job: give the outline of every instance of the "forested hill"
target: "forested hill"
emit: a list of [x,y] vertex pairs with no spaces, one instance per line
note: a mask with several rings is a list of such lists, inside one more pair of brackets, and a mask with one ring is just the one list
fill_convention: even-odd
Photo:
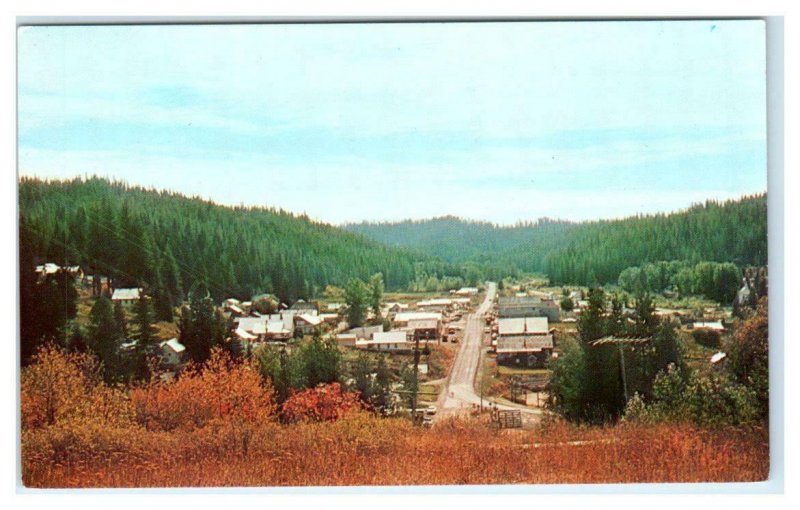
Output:
[[[98,274],[111,277],[118,286],[139,285],[154,291],[175,305],[195,286],[207,288],[215,298],[230,296],[248,298],[257,292],[271,292],[288,301],[312,296],[329,284],[342,285],[354,277],[365,279],[376,272],[382,272],[388,288],[406,287],[418,274],[443,276],[458,270],[429,256],[387,246],[332,226],[311,221],[306,217],[272,209],[219,206],[207,201],[174,193],[154,191],[97,178],[66,181],[47,181],[25,178],[19,184],[20,241],[20,261],[23,266],[48,261],[64,264],[79,264]],[[265,202],[270,194],[265,190]]]
[[498,226],[487,223],[467,221],[452,217],[394,223],[364,223],[347,225],[346,228],[387,244],[411,248],[454,262],[475,261],[490,261],[496,265],[523,271],[545,273],[556,283],[592,284],[615,283],[623,269],[648,262],[665,260],[708,261],[733,262],[739,265],[767,265],[767,206],[766,193],[724,202],[709,201],[675,213],[631,217],[627,219],[573,223],[546,220],[512,226]]
[[345,225],[346,229],[361,234],[388,245],[411,248],[454,263],[469,261],[493,262],[497,254],[516,249],[532,248],[549,251],[565,245],[566,241],[564,234],[577,224],[543,219],[533,223],[526,223],[505,227],[486,222],[464,220],[453,216],[447,216],[425,220],[409,220],[393,223],[371,223],[367,222]]

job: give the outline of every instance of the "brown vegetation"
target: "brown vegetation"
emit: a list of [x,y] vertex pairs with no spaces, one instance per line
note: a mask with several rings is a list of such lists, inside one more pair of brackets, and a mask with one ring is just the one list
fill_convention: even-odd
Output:
[[[305,421],[281,425],[269,389],[249,364],[234,364],[218,353],[206,368],[190,371],[174,382],[156,383],[132,391],[104,386],[88,356],[66,355],[51,349],[40,352],[36,362],[22,372],[22,477],[27,487],[136,487],[477,484],[754,481],[766,479],[769,468],[767,431],[763,428],[706,429],[688,425],[651,425],[624,424],[607,428],[581,428],[557,421],[534,431],[496,431],[477,420],[444,422],[431,429],[414,428],[407,420],[382,418],[352,408],[336,421]],[[302,397],[304,413],[312,400],[350,402],[350,397],[333,387]]]

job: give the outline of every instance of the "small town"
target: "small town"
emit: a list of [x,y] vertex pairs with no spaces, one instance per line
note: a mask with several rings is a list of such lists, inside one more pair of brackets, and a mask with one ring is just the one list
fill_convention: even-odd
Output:
[[55,17],[16,26],[17,170],[14,183],[16,338],[14,407],[17,491],[38,494],[67,490],[189,490],[425,493],[515,491],[771,491],[782,481],[783,407],[783,326],[768,323],[783,319],[782,199],[769,165],[777,155],[767,141],[765,70],[775,65],[766,19],[494,20],[308,20],[204,22],[79,22]]

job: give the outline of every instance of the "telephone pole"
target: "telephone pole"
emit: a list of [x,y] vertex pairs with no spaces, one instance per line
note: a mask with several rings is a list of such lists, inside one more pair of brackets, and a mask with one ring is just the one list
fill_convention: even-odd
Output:
[[411,411],[412,423],[416,424],[417,420],[416,414],[418,390],[418,369],[420,357],[419,344],[419,337],[415,334],[414,360],[412,392],[411,407],[412,407]]

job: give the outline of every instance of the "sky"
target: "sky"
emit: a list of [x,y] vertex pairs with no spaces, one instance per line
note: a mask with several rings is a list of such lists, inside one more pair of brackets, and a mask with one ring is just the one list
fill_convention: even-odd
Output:
[[278,207],[333,224],[366,220],[385,221],[451,215],[506,224],[543,217],[583,220],[678,210],[708,199],[728,199],[767,190],[765,28],[762,21],[694,21],[334,24],[25,27],[18,31],[18,174],[51,178],[98,175],[210,199],[221,204]]

